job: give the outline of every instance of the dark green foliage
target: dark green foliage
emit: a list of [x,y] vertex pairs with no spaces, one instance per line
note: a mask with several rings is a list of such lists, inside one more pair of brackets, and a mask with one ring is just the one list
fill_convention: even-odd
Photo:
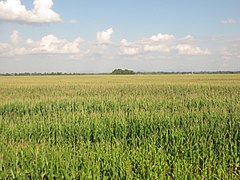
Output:
[[134,71],[126,69],[122,70],[124,69],[116,69],[112,71],[112,74],[117,74],[121,75],[128,74],[135,74]]

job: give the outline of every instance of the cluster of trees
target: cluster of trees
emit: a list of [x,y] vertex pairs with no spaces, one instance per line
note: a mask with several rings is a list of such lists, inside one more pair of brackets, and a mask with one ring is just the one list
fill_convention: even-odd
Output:
[[111,74],[135,74],[135,72],[131,70],[126,69],[122,70],[124,69],[116,69],[114,70],[113,70]]

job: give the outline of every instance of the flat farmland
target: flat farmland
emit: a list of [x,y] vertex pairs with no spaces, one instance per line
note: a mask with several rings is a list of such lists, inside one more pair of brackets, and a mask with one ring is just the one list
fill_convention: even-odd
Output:
[[0,76],[0,179],[136,179],[240,179],[240,75],[106,75],[18,76],[8,77]]

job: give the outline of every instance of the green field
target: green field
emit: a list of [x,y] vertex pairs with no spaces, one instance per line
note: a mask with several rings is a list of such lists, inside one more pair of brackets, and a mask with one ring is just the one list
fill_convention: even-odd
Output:
[[0,77],[0,179],[150,179],[240,179],[240,75],[131,75],[127,76],[101,75],[84,76],[64,76]]

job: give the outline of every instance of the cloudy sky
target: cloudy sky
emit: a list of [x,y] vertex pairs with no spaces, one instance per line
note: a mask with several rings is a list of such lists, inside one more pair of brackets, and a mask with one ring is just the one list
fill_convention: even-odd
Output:
[[110,72],[116,68],[125,68],[137,71],[201,71],[240,70],[240,0],[150,0],[70,0],[66,1],[60,0],[0,0],[0,73],[15,72],[54,72],[58,71],[65,72]]

